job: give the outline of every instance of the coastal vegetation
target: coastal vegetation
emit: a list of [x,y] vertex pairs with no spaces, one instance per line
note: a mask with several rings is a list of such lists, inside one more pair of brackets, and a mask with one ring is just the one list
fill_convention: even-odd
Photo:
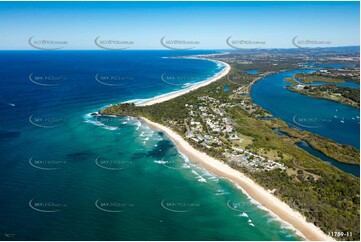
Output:
[[343,78],[327,76],[319,74],[313,73],[298,73],[296,74],[295,75],[295,79],[296,78],[305,84],[310,84],[314,82],[318,82],[335,83],[344,83],[345,81]]
[[298,83],[294,78],[290,77],[284,79],[285,81],[290,83],[294,85],[298,85]]
[[[228,76],[201,88],[167,101],[148,106],[137,106],[131,103],[114,105],[98,112],[102,115],[117,115],[143,117],[171,128],[197,149],[228,164],[235,169],[239,170],[267,189],[274,191],[274,195],[284,201],[292,208],[298,211],[327,234],[335,231],[352,232],[352,236],[336,238],[342,240],[359,240],[360,179],[340,170],[299,148],[295,143],[301,140],[307,141],[312,147],[341,162],[359,164],[359,151],[350,146],[338,144],[331,140],[315,135],[311,133],[290,128],[282,121],[278,119],[270,118],[270,113],[254,104],[249,96],[250,87],[256,80],[275,71],[264,68],[261,75],[248,75],[240,70],[239,66],[233,66]],[[276,127],[289,135],[281,137],[272,130]]]
[[354,147],[349,145],[339,144],[330,139],[321,136],[304,130],[294,129],[296,128],[291,128],[284,122],[278,119],[275,119],[270,122],[270,126],[274,128],[278,128],[281,132],[285,133],[291,137],[294,143],[296,143],[302,140],[307,142],[311,147],[321,152],[327,156],[336,160],[343,163],[360,165],[360,151]]
[[333,84],[327,84],[325,85],[309,86],[301,88],[297,88],[293,86],[287,86],[288,90],[300,93],[311,97],[318,98],[335,101],[343,104],[358,108],[360,107],[360,90],[355,88],[344,87],[340,87]]
[[[345,87],[338,86],[334,84],[328,84],[309,86],[311,85],[302,85],[297,82],[294,78],[285,78],[285,81],[289,82],[293,84],[293,86],[287,86],[287,89],[291,91],[306,95],[311,97],[318,98],[335,101],[343,104],[358,108],[360,107],[360,89],[355,88]],[[301,74],[303,75],[297,74],[295,76],[304,83],[311,83],[315,81],[331,82],[336,83],[342,83],[342,80],[333,78],[329,78],[321,77],[321,79],[314,78],[311,74]]]

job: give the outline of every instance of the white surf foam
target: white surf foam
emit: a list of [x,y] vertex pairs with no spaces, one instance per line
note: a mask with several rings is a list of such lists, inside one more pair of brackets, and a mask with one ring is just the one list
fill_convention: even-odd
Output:
[[225,191],[222,189],[218,189],[216,193],[214,194],[217,196],[227,195],[231,193]]
[[93,113],[88,113],[83,116],[84,120],[84,121],[82,122],[89,123],[96,126],[103,127],[105,129],[114,131],[112,130],[118,130],[119,128],[114,126],[110,126],[103,123],[99,121],[93,119],[95,118],[91,115]]
[[244,212],[242,212],[242,214],[238,215],[242,217],[247,217],[248,219],[248,214]]
[[257,206],[257,208],[267,211],[267,215],[271,221],[276,221],[280,223],[281,228],[291,230],[297,235],[303,238],[305,238],[305,236],[298,230],[292,225],[287,222],[283,220],[277,215],[273,213],[268,209],[262,205],[257,201],[250,197],[248,193],[240,186],[237,184],[233,182],[231,183],[234,183],[237,188],[244,194],[246,195],[249,201],[253,204]]
[[207,181],[207,180],[194,170],[192,170],[192,173],[196,175],[196,177],[199,182],[203,182],[206,183]]

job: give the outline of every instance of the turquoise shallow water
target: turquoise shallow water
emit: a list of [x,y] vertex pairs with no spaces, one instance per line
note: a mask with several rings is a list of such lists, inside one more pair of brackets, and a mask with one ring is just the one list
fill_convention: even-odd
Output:
[[[1,83],[1,139],[0,152],[1,156],[0,185],[0,230],[10,236],[0,239],[35,240],[300,240],[294,231],[281,223],[269,213],[250,200],[233,184],[191,164],[162,133],[151,129],[134,118],[126,117],[90,117],[90,113],[112,103],[128,100],[146,98],[183,88],[183,85],[169,85],[161,80],[160,76],[167,71],[171,75],[180,77],[177,84],[192,83],[201,77],[205,79],[223,68],[213,62],[192,60],[166,59],[161,57],[175,55],[179,52],[107,52],[68,52],[6,52],[0,57],[2,78]],[[110,76],[128,75],[134,79],[126,79],[126,85],[116,86],[102,85],[93,78],[98,72]],[[54,77],[35,79],[43,84],[59,84],[55,86],[41,86],[28,81],[31,73],[39,76]],[[111,84],[119,84],[118,79],[101,79]],[[200,52],[187,52],[194,55]]]

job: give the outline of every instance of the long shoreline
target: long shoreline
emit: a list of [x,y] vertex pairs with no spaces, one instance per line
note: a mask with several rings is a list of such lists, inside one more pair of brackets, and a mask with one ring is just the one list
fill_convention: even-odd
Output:
[[228,74],[230,70],[230,65],[226,63],[221,61],[217,61],[209,59],[203,58],[199,58],[193,57],[192,59],[204,60],[211,61],[225,65],[225,67],[219,72],[215,75],[204,81],[200,82],[189,88],[182,90],[174,92],[168,93],[170,94],[165,94],[137,104],[137,106],[147,106],[166,101],[172,99],[190,92],[199,88],[207,85],[220,79]]
[[[190,161],[195,162],[216,175],[227,179],[237,184],[247,193],[249,197],[255,200],[286,223],[289,224],[302,234],[307,240],[318,241],[335,241],[332,237],[328,236],[319,228],[313,224],[308,222],[305,217],[298,212],[292,209],[285,203],[269,192],[239,171],[232,168],[226,164],[209,156],[205,153],[197,150],[194,148],[178,134],[169,128],[157,123],[155,123],[143,117],[139,118],[154,129],[164,132],[174,143],[179,151],[183,153],[188,157]],[[221,72],[207,80],[187,89],[157,97],[136,105],[140,106],[147,106],[166,101],[180,96],[216,81],[227,75],[231,69],[230,65],[221,61],[216,61],[225,65],[225,68]],[[196,59],[200,59],[214,61],[214,60],[203,58],[195,58]]]
[[170,138],[176,146],[178,150],[187,156],[191,162],[196,163],[214,174],[218,176],[223,177],[237,184],[247,193],[249,197],[255,200],[283,221],[289,224],[302,234],[307,240],[314,241],[335,241],[332,237],[328,236],[319,228],[313,224],[306,221],[306,218],[298,212],[292,209],[285,203],[259,185],[239,171],[232,168],[226,164],[209,156],[205,153],[197,150],[194,148],[178,134],[169,128],[157,123],[151,121],[143,117],[138,118],[154,129],[164,132],[166,136]]

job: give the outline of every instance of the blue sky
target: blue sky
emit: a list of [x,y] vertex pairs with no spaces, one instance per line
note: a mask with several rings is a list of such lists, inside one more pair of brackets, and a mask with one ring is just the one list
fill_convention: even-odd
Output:
[[68,41],[64,49],[99,49],[94,43],[94,39],[99,36],[103,39],[111,40],[134,41],[130,49],[166,49],[160,43],[160,38],[195,41],[200,43],[194,46],[199,49],[227,49],[226,39],[230,36],[234,39],[241,40],[264,41],[264,48],[293,48],[292,39],[297,35],[299,39],[310,40],[329,41],[331,46],[359,45],[360,39],[359,23],[360,13],[360,7],[359,2],[179,2],[75,2],[0,2],[0,49],[33,49],[28,43],[28,39],[33,36],[38,40]]

